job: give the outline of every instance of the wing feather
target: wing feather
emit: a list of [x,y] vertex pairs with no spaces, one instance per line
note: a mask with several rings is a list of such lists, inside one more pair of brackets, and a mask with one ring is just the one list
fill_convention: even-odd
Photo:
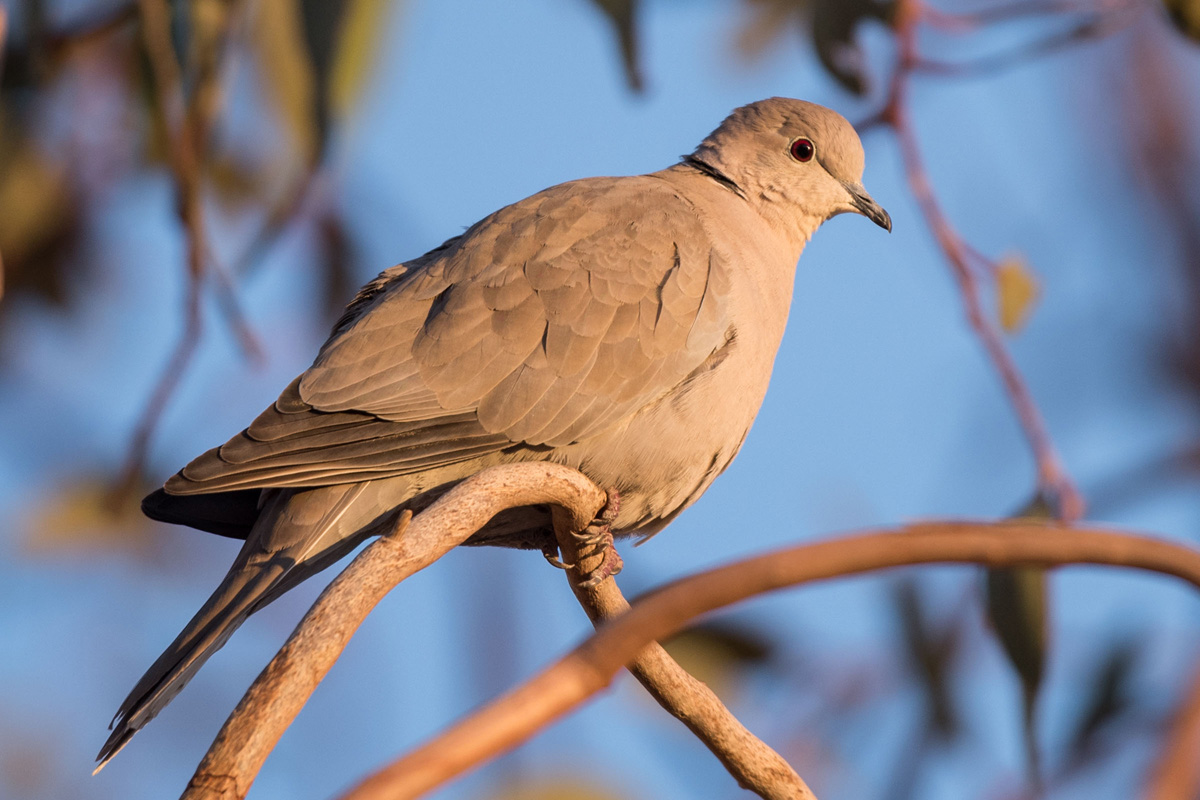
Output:
[[166,485],[168,493],[189,494],[273,486],[312,486],[406,474],[513,448],[563,445],[593,436],[672,391],[724,343],[726,266],[711,247],[703,223],[672,187],[653,177],[584,180],[556,187],[501,210],[422,258],[389,270],[360,291],[309,369],[242,433],[192,462]]

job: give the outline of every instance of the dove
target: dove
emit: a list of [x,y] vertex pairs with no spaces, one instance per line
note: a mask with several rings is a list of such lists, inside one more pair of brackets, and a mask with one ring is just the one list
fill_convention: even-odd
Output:
[[[808,240],[825,220],[844,212],[860,213],[890,232],[892,220],[861,185],[865,153],[853,127],[835,111],[801,100],[773,98],[737,108],[689,155],[664,170],[640,176],[590,178],[560,184],[501,209],[423,256],[386,270],[357,293],[309,368],[240,434],[195,459],[142,502],[148,516],[245,541],[219,587],[125,698],[99,756],[100,768],[167,704],[249,615],[387,528],[404,508],[418,512],[460,480],[494,464],[541,460],[577,468],[617,499],[607,522],[613,536],[652,536],[698,499],[738,453],[764,397],[787,319],[797,263]],[[467,543],[544,549],[555,542],[549,512],[545,508],[523,508],[500,514]]]

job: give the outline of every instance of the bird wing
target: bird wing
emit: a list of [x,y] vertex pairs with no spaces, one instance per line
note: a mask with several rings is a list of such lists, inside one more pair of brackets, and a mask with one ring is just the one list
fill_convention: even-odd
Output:
[[554,447],[595,435],[680,385],[725,343],[728,273],[692,207],[674,188],[657,178],[595,178],[557,186],[499,211],[423,258],[387,272],[359,293],[310,368],[242,433],[187,465],[165,488],[174,495],[264,487],[324,485],[406,474],[522,445]]

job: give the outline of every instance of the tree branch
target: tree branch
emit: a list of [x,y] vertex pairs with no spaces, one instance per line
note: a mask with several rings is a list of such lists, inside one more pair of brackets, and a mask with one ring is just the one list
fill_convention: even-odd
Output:
[[1183,798],[1195,798],[1200,792],[1200,669],[1196,670],[1184,697],[1165,736],[1165,747],[1151,770],[1149,785],[1145,795],[1146,800],[1179,800]]
[[[815,796],[786,760],[742,725],[708,686],[691,675],[657,642],[651,642],[626,667],[660,705],[684,724],[718,759],[742,787],[768,800],[816,800]],[[582,586],[581,574],[586,576],[599,566],[602,555],[581,556],[566,519],[556,514],[555,527],[562,558],[576,567],[566,571],[572,590],[595,627],[628,613],[630,606],[613,578],[592,587]]]
[[922,161],[916,135],[908,114],[907,98],[910,78],[922,62],[917,43],[917,26],[929,7],[921,0],[896,0],[895,25],[900,54],[884,109],[878,119],[890,125],[897,137],[907,178],[921,211],[951,266],[963,299],[968,320],[998,372],[1034,454],[1041,490],[1054,500],[1060,517],[1069,522],[1080,518],[1084,510],[1083,498],[1064,469],[1044,421],[994,321],[984,312],[978,285],[970,265],[970,253],[942,210],[934,195]]
[[1001,523],[934,523],[910,525],[897,532],[870,533],[773,552],[681,579],[638,599],[628,613],[604,625],[576,649],[531,680],[448,729],[444,733],[363,781],[341,800],[366,800],[415,798],[488,759],[520,743],[609,684],[617,671],[650,643],[672,635],[700,614],[776,589],[899,566],[932,563],[973,563],[996,567],[1029,566],[1049,567],[1078,563],[1131,567],[1177,576],[1200,588],[1200,553],[1169,542],[1096,529],[1079,530],[1043,524],[1007,522]]
[[557,464],[536,462],[488,468],[459,484],[409,523],[407,511],[391,532],[371,544],[325,589],[275,658],[257,678],[221,730],[184,792],[183,800],[227,800],[243,798],[271,750],[340,655],[355,630],[384,595],[404,579],[429,565],[484,526],[498,512],[518,506],[552,504],[565,510],[579,530],[588,524],[605,502],[605,494],[579,472]]
[[151,437],[169,401],[186,372],[203,335],[201,296],[208,266],[215,275],[219,299],[239,343],[251,360],[261,359],[261,348],[240,310],[229,279],[209,256],[203,206],[201,167],[215,116],[219,107],[218,70],[219,58],[227,32],[229,9],[222,8],[219,24],[209,28],[199,26],[194,36],[195,85],[190,102],[185,103],[181,70],[171,38],[170,10],[164,0],[139,0],[143,46],[149,63],[154,92],[157,123],[165,139],[168,163],[175,185],[177,212],[185,239],[187,280],[183,332],[159,379],[136,426],[121,475],[111,496],[116,506],[137,483],[145,461]]

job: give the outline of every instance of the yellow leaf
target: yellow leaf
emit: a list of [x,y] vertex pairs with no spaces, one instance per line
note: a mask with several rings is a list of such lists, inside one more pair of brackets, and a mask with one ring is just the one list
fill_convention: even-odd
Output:
[[65,482],[33,512],[26,526],[23,548],[27,554],[37,556],[67,553],[121,550],[143,552],[154,546],[153,523],[140,512],[140,500],[144,492],[140,486],[117,506],[112,505],[111,481],[101,476],[79,476]]
[[394,5],[380,0],[350,0],[340,27],[334,61],[327,86],[331,116],[335,119],[343,118],[353,105],[364,84],[369,68],[372,64],[381,33],[386,27],[386,14]]
[[302,21],[295,0],[262,0],[252,5],[251,36],[261,70],[265,92],[277,105],[283,124],[303,163],[310,164],[317,158],[319,147],[316,117],[317,99],[316,76],[306,45]]
[[1010,256],[1001,261],[996,270],[997,293],[999,306],[999,316],[1002,327],[1007,333],[1015,333],[1024,325],[1040,292],[1039,283],[1023,260],[1016,256]]
[[597,784],[590,783],[575,777],[565,778],[537,778],[516,781],[500,789],[489,797],[493,800],[620,800],[620,796]]

